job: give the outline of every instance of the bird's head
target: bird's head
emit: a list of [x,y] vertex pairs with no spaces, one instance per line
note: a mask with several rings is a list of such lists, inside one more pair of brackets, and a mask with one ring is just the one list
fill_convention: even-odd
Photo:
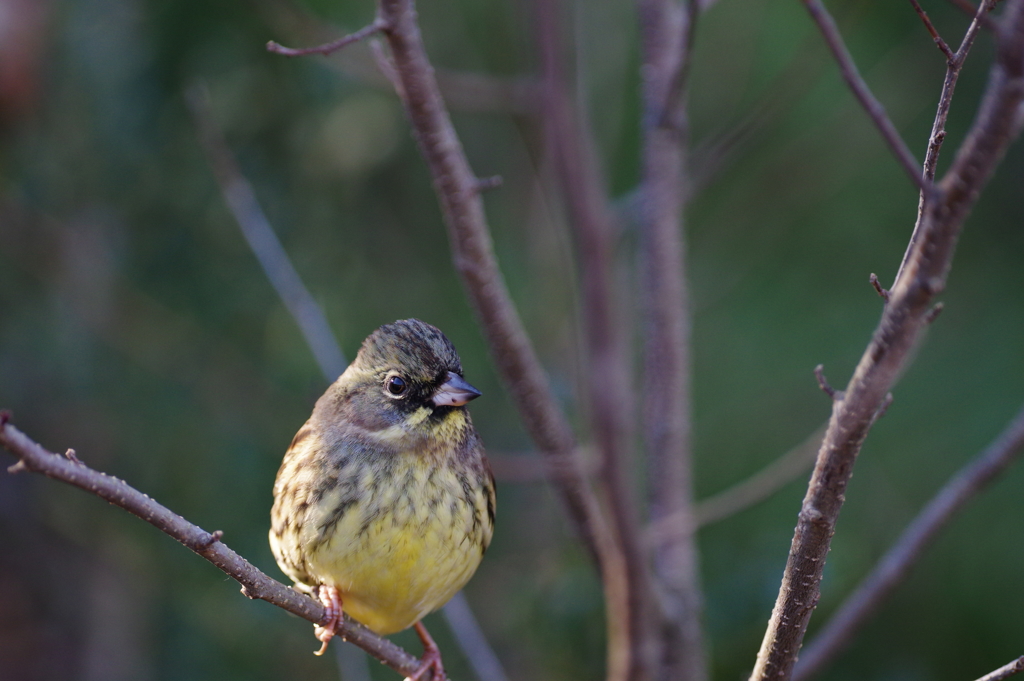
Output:
[[452,343],[435,327],[415,319],[408,319],[381,326],[364,341],[355,360],[339,381],[349,402],[348,417],[359,426],[389,439],[407,435],[445,436],[442,431],[468,423],[463,406],[481,394],[463,378],[461,361]]

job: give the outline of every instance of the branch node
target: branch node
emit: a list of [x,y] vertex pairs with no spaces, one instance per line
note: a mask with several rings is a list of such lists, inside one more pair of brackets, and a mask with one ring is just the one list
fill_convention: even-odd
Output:
[[887,302],[890,300],[890,291],[882,287],[876,274],[872,273],[869,277],[869,281],[880,297]]
[[929,325],[932,324],[943,310],[944,308],[944,302],[937,302],[926,314],[924,320],[925,324]]
[[474,185],[475,190],[477,193],[481,193],[503,186],[503,179],[499,174],[484,178],[476,178]]
[[308,48],[288,48],[272,40],[266,44],[266,51],[289,57],[302,56],[314,54],[320,54],[327,56],[349,45],[364,39],[371,35],[388,30],[388,23],[379,17],[370,24],[360,30],[328,43]]
[[[213,545],[221,540],[223,536],[223,531],[217,530],[208,534],[199,545],[199,550],[204,550],[209,548]],[[242,588],[242,593],[248,595],[246,592],[245,587]]]
[[821,390],[827,394],[832,399],[837,401],[842,399],[842,391],[838,391],[831,386],[824,375],[823,366],[824,365],[820,364],[815,367],[814,372]]
[[76,451],[72,448],[68,448],[64,455],[67,459],[75,463],[80,464],[84,463],[77,457]]
[[894,395],[890,392],[888,392],[872,418],[872,424],[884,416],[894,400]]
[[19,461],[12,465],[7,468],[8,473],[13,474],[29,470],[27,466],[23,460],[19,460]]

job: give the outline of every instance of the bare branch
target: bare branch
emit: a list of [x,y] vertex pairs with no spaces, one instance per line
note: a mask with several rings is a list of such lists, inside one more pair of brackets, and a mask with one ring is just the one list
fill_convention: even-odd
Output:
[[205,152],[225,200],[246,240],[278,295],[299,327],[323,374],[329,384],[343,372],[347,363],[321,308],[306,288],[261,208],[252,187],[241,173],[213,118],[207,91],[201,84],[189,89],[186,97]]
[[910,2],[921,19],[932,37],[936,45],[949,61],[955,58],[953,53],[946,42],[941,37],[935,28],[927,14],[917,0],[910,0]]
[[861,104],[912,181],[923,193],[930,194],[933,190],[931,182],[922,178],[918,163],[910,150],[889,118],[880,102],[876,99],[861,76],[832,18],[820,0],[802,0],[812,18],[817,24],[840,69],[841,74],[856,98]]
[[653,642],[649,613],[650,606],[648,568],[640,542],[641,534],[632,488],[629,459],[631,402],[627,351],[613,277],[614,267],[614,231],[599,164],[581,115],[570,93],[574,91],[567,75],[562,52],[566,44],[561,29],[562,3],[540,0],[534,4],[537,15],[537,33],[543,73],[543,107],[544,139],[564,198],[577,251],[588,364],[587,383],[593,437],[602,462],[600,476],[606,492],[614,535],[625,566],[624,581],[605,582],[609,629],[609,679],[643,679],[649,672]]
[[[448,109],[471,112],[496,112],[519,116],[531,117],[536,115],[539,96],[539,85],[534,78],[527,76],[502,76],[456,71],[438,67],[434,73]],[[268,24],[297,42],[331,42],[337,31],[324,24],[321,18],[313,16],[298,3],[275,0],[257,0],[256,5]],[[329,68],[373,87],[393,90],[394,82],[387,70],[382,70],[374,46],[380,46],[379,39],[371,37],[368,43],[371,50],[351,49],[342,51],[324,63]]]
[[871,572],[839,608],[819,634],[809,643],[795,670],[794,681],[805,681],[820,671],[846,646],[863,623],[877,611],[883,601],[905,580],[911,568],[938,534],[966,504],[978,495],[1024,451],[1024,408],[1022,408],[1003,432],[978,456],[951,478],[909,525]]
[[356,32],[325,44],[308,48],[291,48],[285,47],[273,41],[269,41],[266,46],[267,51],[290,57],[318,54],[327,56],[349,45],[357,42],[386,29],[388,25],[379,17],[370,24]]
[[697,502],[691,513],[667,516],[650,525],[646,534],[646,542],[654,547],[678,534],[690,534],[703,527],[728,518],[768,498],[782,487],[791,482],[810,468],[814,461],[827,424],[823,424],[800,444],[779,457],[750,477],[706,499]]
[[696,507],[696,517],[698,528],[727,518],[769,497],[779,489],[807,471],[814,461],[827,424],[823,424],[798,445],[749,478],[698,503]]
[[960,230],[976,200],[1017,130],[1018,109],[1024,97],[1024,0],[1009,0],[997,41],[997,54],[977,116],[947,175],[939,184],[940,200],[926,202],[922,228],[903,275],[895,285],[870,344],[863,355],[840,401],[834,401],[832,417],[799,516],[779,595],[751,679],[785,681],[791,676],[808,622],[820,596],[819,585],[830,542],[857,454],[889,391],[904,368],[924,328],[933,297],[943,289]]
[[[982,0],[973,18],[955,55],[947,61],[947,68],[936,115],[934,119],[923,167],[924,176],[929,182],[934,180],[940,151],[946,136],[945,128],[956,84],[965,61],[984,19],[994,4],[993,0]],[[917,242],[923,221],[926,194],[922,192],[919,198],[918,217],[904,256],[894,281],[898,281]]]
[[[117,478],[94,470],[82,464],[46,450],[9,423],[6,418],[0,418],[0,443],[19,458],[19,464],[11,467],[36,472],[85,490],[141,518],[206,559],[241,585],[243,594],[252,599],[264,600],[315,624],[322,624],[325,620],[324,607],[318,602],[269,577],[220,541],[221,532],[208,533]],[[346,615],[337,633],[340,637],[356,645],[403,676],[407,676],[419,668],[419,660],[391,642],[375,634]]]
[[442,611],[444,616],[460,647],[480,681],[509,681],[501,664],[472,611],[464,594],[460,590],[445,606]]
[[[691,528],[695,526],[692,478],[690,312],[685,263],[684,206],[689,180],[684,166],[690,138],[685,93],[699,4],[697,0],[688,0],[683,8],[673,0],[638,0],[642,62],[642,167],[639,194],[640,238],[644,325],[644,440],[647,459],[650,522],[655,525],[674,518],[673,528]],[[649,543],[659,590],[659,652],[652,678],[702,681],[708,674],[701,623],[702,601],[695,533],[680,531],[668,533],[658,543]]]
[[1021,657],[986,675],[976,680],[978,681],[1001,681],[1023,671],[1024,671],[1024,656]]
[[412,0],[379,0],[380,15],[390,25],[385,34],[390,47],[401,96],[421,150],[431,173],[449,235],[454,264],[480,323],[496,366],[520,413],[525,427],[540,450],[547,456],[557,457],[559,461],[573,461],[574,473],[553,481],[586,548],[590,551],[605,583],[623,581],[624,568],[615,540],[603,518],[597,499],[588,483],[582,464],[576,457],[576,443],[573,431],[559,408],[513,304],[498,267],[476,183],[477,179],[471,170],[442,99],[420,35]]

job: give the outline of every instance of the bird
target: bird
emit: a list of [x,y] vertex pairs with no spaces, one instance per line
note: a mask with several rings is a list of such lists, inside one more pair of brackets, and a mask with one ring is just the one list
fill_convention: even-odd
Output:
[[476,570],[493,537],[496,502],[494,478],[465,404],[482,394],[464,379],[461,361],[454,346],[438,328],[413,318],[383,325],[366,338],[353,362],[317,401],[311,416],[295,434],[276,477],[269,540],[276,562],[300,590],[323,602],[329,620],[314,627],[322,655],[341,621],[343,611],[379,635],[387,635],[414,626],[425,651],[411,680],[418,681],[430,670],[444,679],[441,654],[420,619],[441,607],[468,582]]

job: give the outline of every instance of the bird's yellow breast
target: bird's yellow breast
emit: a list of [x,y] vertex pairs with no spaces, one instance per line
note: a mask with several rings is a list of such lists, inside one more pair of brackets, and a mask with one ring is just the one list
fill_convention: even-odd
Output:
[[[403,630],[448,601],[473,575],[490,540],[492,529],[487,512],[487,491],[481,481],[469,479],[464,471],[444,460],[414,452],[400,455],[383,467],[366,463],[353,482],[363,491],[361,500],[344,513],[319,541],[307,536],[307,546],[313,547],[307,558],[309,572],[323,583],[335,585],[341,593],[344,611],[381,635]],[[337,488],[324,494],[311,512],[311,521],[318,515],[325,519],[343,502],[344,490]],[[311,531],[324,523],[314,522],[307,525]]]

